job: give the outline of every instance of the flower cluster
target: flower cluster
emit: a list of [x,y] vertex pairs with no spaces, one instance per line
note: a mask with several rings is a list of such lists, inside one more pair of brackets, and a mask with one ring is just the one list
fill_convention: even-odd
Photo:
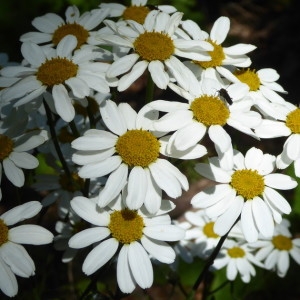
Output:
[[[0,288],[5,295],[14,296],[19,291],[15,276],[28,277],[34,274],[34,263],[21,244],[46,244],[53,240],[53,234],[39,225],[23,225],[13,228],[8,227],[34,216],[43,208],[53,207],[56,211],[54,248],[64,251],[62,262],[77,261],[77,253],[83,248],[90,247],[82,265],[82,271],[87,275],[94,274],[105,265],[115,268],[118,289],[123,293],[132,293],[138,285],[142,289],[150,288],[155,280],[152,263],[169,265],[176,271],[176,259],[179,255],[188,264],[195,258],[212,262],[211,268],[204,268],[204,272],[219,270],[226,266],[226,277],[233,282],[239,273],[243,282],[248,283],[256,273],[256,267],[277,271],[278,276],[285,277],[289,266],[289,255],[300,265],[300,241],[291,234],[287,217],[292,211],[292,205],[285,191],[294,189],[300,176],[300,152],[299,147],[300,109],[281,96],[287,91],[277,82],[279,76],[275,69],[269,68],[253,70],[249,53],[257,48],[253,45],[240,43],[228,46],[226,38],[230,29],[230,18],[222,16],[215,21],[209,33],[170,5],[151,6],[144,0],[132,0],[131,7],[116,3],[105,4],[82,14],[76,6],[69,6],[65,12],[65,19],[53,12],[37,17],[31,22],[36,31],[25,33],[20,37],[23,60],[18,64],[4,64],[0,70],[0,181],[3,190],[4,175],[15,187],[29,186],[43,196],[41,203],[33,201],[21,204],[0,216]],[[202,177],[209,180],[209,187],[193,194],[190,201],[191,210],[179,212],[185,221],[174,219],[174,200],[189,191],[191,179],[181,165],[196,162],[193,169]],[[256,140],[288,136],[279,155],[265,153],[258,146],[245,149],[241,140]],[[145,97],[140,99],[139,109],[122,100],[122,95],[140,78],[147,80]],[[153,96],[163,90],[178,94],[178,101]],[[36,169],[27,182],[23,169]],[[294,163],[295,176],[283,172]]]

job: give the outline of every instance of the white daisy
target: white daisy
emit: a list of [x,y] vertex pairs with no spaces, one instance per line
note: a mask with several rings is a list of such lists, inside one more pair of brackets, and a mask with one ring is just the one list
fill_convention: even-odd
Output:
[[246,283],[250,282],[252,276],[256,275],[255,269],[253,265],[256,265],[262,267],[264,266],[255,258],[247,244],[241,244],[232,240],[227,240],[221,249],[219,253],[212,266],[215,269],[219,270],[226,266],[226,275],[228,280],[233,281],[235,280],[238,274],[241,276],[242,281]]
[[153,9],[157,9],[166,13],[172,13],[176,12],[176,8],[174,6],[168,5],[163,5],[153,6],[147,5],[148,0],[131,0],[131,4],[130,6],[126,6],[122,4],[116,3],[101,3],[100,6],[102,8],[109,8],[109,17],[120,17],[120,19],[127,20],[133,20],[141,24],[143,24],[148,13]]
[[[131,209],[138,209],[144,203],[149,212],[155,213],[159,209],[161,200],[161,190],[164,190],[170,197],[175,198],[179,197],[182,193],[182,189],[187,190],[189,186],[186,176],[182,173],[166,159],[160,158],[160,154],[166,155],[165,151],[167,142],[161,134],[151,130],[152,119],[157,119],[158,112],[151,110],[146,106],[136,113],[130,105],[126,103],[122,103],[117,106],[115,102],[109,100],[102,103],[100,107],[100,111],[104,123],[110,131],[99,130],[93,129],[86,132],[83,137],[78,138],[72,142],[72,147],[80,151],[73,155],[73,160],[76,164],[84,166],[79,170],[79,176],[83,178],[97,178],[110,174],[104,188],[99,194],[99,199],[98,203],[100,207],[104,207],[118,195],[128,180],[128,194],[126,205]],[[171,154],[173,157],[186,159],[199,156],[206,154],[206,148],[199,145],[190,151],[182,152],[178,151]]]
[[184,214],[185,218],[192,226],[191,228],[186,230],[186,235],[185,239],[193,239],[192,250],[193,255],[202,258],[207,258],[211,252],[216,246],[220,240],[220,236],[214,232],[214,223],[216,223],[205,214],[204,210],[199,210],[197,211],[189,211]]
[[40,245],[51,243],[53,239],[52,233],[40,226],[27,224],[11,227],[17,223],[33,217],[39,213],[42,207],[40,203],[36,201],[31,201],[15,207],[4,213],[0,217],[0,288],[5,295],[12,297],[18,293],[18,284],[15,275],[26,278],[27,278],[35,274],[35,266],[33,261],[25,249],[21,244]]
[[213,49],[208,42],[189,41],[176,37],[174,33],[180,22],[183,14],[178,12],[171,15],[157,10],[152,10],[147,16],[143,25],[131,20],[127,21],[127,25],[119,25],[107,19],[104,23],[115,33],[111,35],[100,35],[99,38],[107,41],[114,45],[126,47],[133,52],[115,61],[110,67],[107,72],[107,77],[116,77],[121,75],[118,85],[118,90],[123,91],[126,89],[147,70],[148,70],[156,86],[162,89],[166,89],[167,85],[170,81],[170,73],[178,82],[183,77],[188,77],[190,72],[176,56],[192,59],[207,60],[211,59],[205,51]]
[[194,40],[204,39],[203,38],[213,46],[213,50],[208,52],[212,60],[205,61],[194,59],[186,64],[198,78],[205,76],[206,70],[213,69],[219,72],[223,70],[225,66],[248,67],[251,63],[251,59],[246,55],[257,47],[250,44],[244,44],[242,43],[227,47],[223,47],[222,45],[226,39],[230,28],[230,18],[222,16],[215,21],[209,34],[204,32],[200,28],[195,22],[188,20],[182,22],[182,27],[189,35]]
[[71,90],[75,98],[83,98],[90,95],[91,90],[105,93],[109,93],[109,87],[105,77],[105,73],[110,65],[100,62],[93,62],[92,60],[103,54],[93,51],[95,47],[87,45],[77,50],[72,54],[77,44],[76,38],[72,35],[68,35],[61,40],[56,48],[46,54],[41,47],[33,43],[23,43],[21,49],[24,58],[29,62],[30,66],[14,66],[3,68],[1,71],[2,78],[11,77],[23,77],[18,82],[2,91],[2,100],[7,101],[18,99],[14,106],[18,106],[29,102],[48,91],[52,93],[55,108],[60,117],[67,122],[73,121],[75,115],[75,111],[68,91]]
[[[6,131],[2,131],[0,126],[0,181],[1,177],[3,171],[7,178],[15,186],[19,187],[23,186],[25,182],[25,178],[24,173],[22,169],[33,169],[37,167],[39,163],[36,157],[31,154],[27,152],[37,147],[46,141],[45,136],[41,134],[37,134],[29,133],[14,137],[6,135]],[[0,190],[0,201],[2,197],[1,189]]]
[[284,143],[282,152],[278,155],[277,160],[277,167],[281,169],[285,169],[294,162],[294,167],[296,176],[300,178],[300,150],[299,146],[300,140],[300,108],[291,103],[287,103],[284,105],[276,105],[277,117],[278,120],[264,120],[255,130],[257,135],[262,138],[271,138],[287,136],[288,137]]
[[257,241],[259,232],[266,237],[272,237],[274,228],[274,221],[279,224],[282,220],[282,214],[288,214],[292,211],[290,205],[284,197],[278,193],[275,189],[286,190],[294,188],[297,186],[296,180],[287,175],[274,173],[276,156],[265,154],[259,149],[253,147],[247,151],[245,157],[238,151],[235,152],[231,169],[224,169],[219,166],[217,158],[211,158],[209,164],[198,163],[195,168],[198,173],[220,184],[209,188],[199,193],[192,198],[191,202],[193,206],[205,209],[205,213],[211,218],[217,218],[214,227],[214,231],[220,235],[225,235],[240,216],[241,222],[241,228],[246,240],[249,242]]
[[95,36],[98,31],[91,31],[97,28],[108,15],[109,9],[96,9],[90,12],[85,12],[84,14],[80,15],[79,9],[74,5],[68,7],[65,12],[65,20],[55,13],[48,13],[42,16],[35,18],[32,22],[32,24],[39,32],[27,32],[20,37],[20,42],[32,42],[36,44],[43,44],[47,43],[47,46],[57,46],[62,39],[67,35],[74,35],[77,39],[77,43],[76,48],[80,48],[83,44],[95,44]]
[[208,78],[198,81],[195,76],[191,76],[189,80],[189,88],[185,89],[172,83],[168,86],[181,96],[188,100],[188,103],[172,101],[157,100],[149,103],[149,106],[163,112],[168,112],[163,117],[153,123],[153,127],[159,131],[175,131],[170,139],[168,147],[168,152],[174,148],[183,151],[197,144],[204,136],[207,131],[209,136],[215,145],[218,153],[225,153],[231,146],[231,138],[224,128],[226,124],[236,129],[253,137],[256,137],[252,129],[259,125],[261,121],[261,116],[256,112],[250,111],[253,101],[249,98],[244,100],[244,96],[248,93],[247,85],[240,83],[233,84],[228,87],[227,92],[233,103],[229,104],[220,96],[218,91],[224,87],[219,81]]
[[279,277],[284,277],[289,269],[290,263],[290,255],[298,265],[300,262],[300,238],[293,238],[289,230],[290,223],[287,219],[283,219],[281,223],[276,225],[275,227],[273,236],[270,238],[265,238],[261,237],[258,241],[250,244],[250,246],[257,251],[255,255],[256,259],[263,261],[266,269],[276,271]]
[[249,87],[249,96],[253,99],[255,107],[256,107],[263,113],[274,118],[276,115],[276,110],[271,110],[270,112],[271,107],[269,104],[269,102],[277,104],[285,105],[285,100],[276,92],[283,93],[287,93],[283,88],[283,87],[276,82],[279,78],[279,75],[276,70],[271,68],[267,68],[261,69],[257,71],[255,69],[247,68],[237,68],[232,71],[224,68],[219,70],[222,75],[231,82],[235,83],[240,82],[247,84]]
[[181,240],[184,236],[184,230],[176,226],[171,224],[171,219],[167,213],[174,208],[174,204],[167,200],[163,201],[161,206],[156,215],[149,215],[145,209],[137,210],[130,210],[123,205],[119,196],[113,208],[99,209],[94,201],[83,197],[76,197],[71,201],[71,205],[74,210],[80,217],[93,225],[93,227],[82,231],[74,235],[69,241],[69,246],[78,249],[97,243],[100,243],[92,249],[87,256],[82,267],[83,272],[88,275],[92,274],[100,268],[116,255],[117,257],[117,280],[120,290],[125,293],[131,293],[137,284],[143,289],[151,287],[153,280],[153,271],[149,255],[161,262],[169,264],[173,262],[176,255],[174,249],[164,241],[171,242]]

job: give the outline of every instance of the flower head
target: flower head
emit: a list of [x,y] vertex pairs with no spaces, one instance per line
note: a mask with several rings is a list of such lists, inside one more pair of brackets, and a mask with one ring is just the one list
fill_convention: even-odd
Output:
[[71,201],[71,205],[75,212],[83,219],[90,223],[93,227],[82,231],[74,235],[69,241],[70,248],[82,248],[96,243],[100,243],[94,247],[87,256],[82,266],[83,272],[89,275],[95,272],[116,255],[117,257],[117,282],[122,292],[127,293],[131,293],[137,284],[143,288],[148,288],[152,285],[153,279],[153,271],[149,255],[150,255],[161,262],[169,264],[175,260],[175,251],[164,241],[178,241],[184,237],[184,230],[176,226],[171,224],[171,220],[167,213],[175,207],[168,201],[163,201],[156,215],[149,215],[144,208],[137,210],[132,210],[123,205],[119,195],[112,208],[99,209],[93,200],[82,197],[76,197]]
[[69,93],[69,89],[74,94],[74,99],[88,97],[93,90],[104,93],[109,93],[109,87],[105,77],[105,73],[109,65],[101,62],[92,62],[95,58],[102,55],[98,52],[94,52],[94,47],[87,45],[73,52],[77,44],[77,39],[71,35],[67,35],[58,43],[57,48],[46,52],[39,46],[30,42],[23,43],[21,49],[23,55],[30,65],[26,66],[12,66],[1,69],[1,75],[5,77],[20,77],[21,79],[11,86],[5,89],[2,93],[2,97],[3,101],[9,101],[14,99],[18,99],[14,106],[18,106],[29,102],[48,91],[52,94],[55,108],[58,115],[67,122],[74,120],[75,112]]
[[199,163],[195,168],[198,173],[212,180],[221,183],[198,193],[192,198],[191,202],[195,207],[205,209],[206,214],[211,218],[217,217],[214,227],[214,231],[220,235],[225,235],[240,216],[241,221],[241,228],[246,240],[252,242],[258,239],[259,232],[264,236],[271,237],[274,229],[274,222],[280,223],[282,219],[282,214],[289,214],[291,210],[290,204],[274,189],[286,190],[291,189],[297,186],[296,180],[285,174],[274,173],[276,156],[265,154],[260,150],[253,147],[247,151],[245,157],[239,152],[235,152],[231,169],[225,169],[220,166],[217,158],[211,158],[209,164]]
[[21,244],[40,245],[51,243],[53,239],[53,234],[41,226],[28,224],[16,226],[12,228],[10,227],[23,220],[31,218],[37,214],[38,214],[42,207],[40,203],[36,201],[31,201],[13,208],[0,216],[0,279],[0,288],[5,295],[12,297],[18,293],[18,285],[15,275],[26,278],[34,275],[35,270],[35,266],[33,261],[25,249]]
[[174,33],[176,29],[179,25],[183,14],[178,12],[171,15],[153,9],[147,16],[144,24],[142,25],[134,21],[127,21],[128,25],[122,24],[118,26],[111,21],[106,20],[105,24],[115,33],[112,35],[101,35],[100,38],[114,45],[126,47],[133,52],[124,56],[113,63],[107,72],[107,77],[115,77],[124,74],[120,79],[118,85],[118,90],[123,91],[126,89],[148,69],[150,75],[156,86],[162,89],[166,89],[170,79],[170,72],[176,80],[181,80],[182,76],[189,76],[188,70],[176,56],[193,59],[209,60],[206,50],[212,49],[211,45],[205,42],[201,43],[198,41],[187,41],[177,37]]
[[[157,119],[157,112],[150,109],[146,106],[137,113],[126,103],[122,103],[117,106],[115,102],[109,100],[102,103],[100,110],[103,121],[110,131],[92,129],[85,132],[84,136],[78,138],[72,142],[72,147],[79,151],[73,155],[73,160],[76,164],[83,165],[79,171],[79,176],[86,178],[98,178],[104,176],[109,175],[104,188],[100,191],[98,204],[103,208],[118,195],[128,180],[128,195],[126,204],[131,209],[138,209],[144,203],[149,212],[155,213],[160,206],[161,196],[162,189],[171,197],[178,198],[181,194],[181,189],[188,190],[188,182],[186,176],[182,173],[166,159],[160,157],[161,154],[165,155],[166,143],[162,134],[152,130],[151,125],[153,119]],[[195,151],[198,155],[207,153],[203,146],[190,152],[193,156]],[[189,152],[177,152],[174,156],[180,158],[189,156]]]
[[291,233],[289,229],[290,223],[287,219],[283,219],[281,223],[275,225],[273,236],[268,238],[260,237],[258,241],[253,243],[250,243],[250,247],[257,251],[255,255],[256,259],[257,259],[263,262],[266,269],[271,270],[277,271],[277,275],[280,277],[284,277],[289,269],[290,263],[290,256],[294,259],[297,264],[300,264],[300,238],[293,238]]
[[109,10],[107,9],[97,9],[80,15],[79,9],[75,5],[67,7],[65,14],[65,20],[58,15],[53,13],[48,13],[42,16],[36,18],[32,21],[32,25],[40,32],[30,32],[23,34],[20,38],[20,42],[32,42],[36,44],[41,44],[50,43],[50,46],[56,47],[63,38],[68,35],[72,35],[76,37],[77,41],[76,49],[85,44],[95,44],[94,37],[97,31],[90,31],[95,28],[107,17]]

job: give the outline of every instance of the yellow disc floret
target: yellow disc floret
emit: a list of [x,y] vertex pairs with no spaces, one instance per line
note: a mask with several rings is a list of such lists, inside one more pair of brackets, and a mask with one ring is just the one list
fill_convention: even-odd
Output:
[[133,5],[126,8],[123,13],[123,19],[128,20],[133,20],[137,22],[138,23],[143,24],[146,18],[146,17],[150,11],[150,10],[148,7],[144,6],[137,6]]
[[213,41],[210,39],[205,40],[210,43],[214,48],[212,51],[208,51],[208,54],[211,56],[211,60],[209,61],[198,61],[194,60],[193,63],[194,63],[205,69],[214,67],[221,66],[224,59],[225,59],[225,55],[222,46],[217,44]]
[[0,221],[0,247],[8,241],[8,234],[9,230],[7,226],[1,218]]
[[0,134],[0,162],[4,160],[5,158],[9,156],[12,151],[13,151],[14,143],[10,138],[4,135]]
[[272,242],[275,248],[281,251],[288,251],[292,249],[293,247],[293,246],[292,242],[290,238],[282,235],[278,235],[273,237]]
[[72,35],[76,37],[77,39],[77,48],[80,48],[80,46],[86,43],[89,36],[89,32],[82,26],[80,24],[74,23],[68,24],[70,23],[59,26],[53,34],[52,39],[53,44],[56,45],[67,35]]
[[118,138],[115,148],[116,148],[116,152],[120,155],[124,163],[125,163],[130,167],[139,166],[143,167],[147,167],[157,159],[159,155],[160,143],[155,136],[151,133],[147,131],[143,130],[130,130]]
[[71,61],[65,58],[56,57],[58,58],[53,58],[49,60],[47,60],[39,67],[36,75],[37,79],[41,81],[43,85],[45,85],[51,87],[54,85],[63,84],[67,79],[77,76],[78,66]]
[[72,174],[71,172],[71,177],[67,176],[65,173],[60,175],[59,180],[59,182],[62,188],[67,191],[72,192],[74,192],[80,190],[84,187],[84,181],[77,173],[73,172]]
[[172,39],[166,34],[158,32],[148,32],[146,31],[138,36],[134,43],[134,49],[137,54],[144,60],[149,61],[156,61],[154,60],[164,61],[170,58],[173,53],[175,48]]
[[231,177],[231,185],[237,192],[237,194],[242,196],[245,200],[252,199],[257,196],[261,195],[263,193],[265,186],[264,179],[256,170],[244,169],[243,170],[239,170],[235,171]]
[[108,227],[111,232],[112,237],[113,237],[123,244],[129,244],[133,242],[141,239],[143,235],[144,222],[142,217],[134,210],[124,209],[120,211],[114,211],[110,216],[110,222]]
[[206,95],[202,95],[201,97],[197,98],[191,103],[190,108],[194,115],[194,119],[204,124],[205,126],[218,125],[224,126],[225,125],[230,114],[229,110],[223,101],[219,98],[214,96]]
[[244,257],[246,253],[245,252],[242,248],[238,247],[233,247],[229,249],[227,249],[227,251],[228,255],[232,258],[240,258]]
[[300,132],[300,109],[298,108],[289,113],[286,118],[286,126],[295,134],[299,134]]
[[256,72],[255,70],[252,70],[248,68],[249,69],[241,69],[234,71],[234,75],[243,83],[247,84],[249,86],[250,90],[251,91],[255,91],[259,90],[261,82],[260,81],[259,77]]
[[208,224],[207,222],[203,228],[203,233],[209,238],[219,238],[219,234],[218,236],[214,231],[214,226],[215,222],[208,222]]

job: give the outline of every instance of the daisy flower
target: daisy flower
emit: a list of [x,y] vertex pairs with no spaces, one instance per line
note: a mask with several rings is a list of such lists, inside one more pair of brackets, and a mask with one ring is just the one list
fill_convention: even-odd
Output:
[[[22,169],[33,169],[37,167],[39,163],[36,157],[31,154],[27,152],[37,147],[46,141],[44,134],[38,134],[34,135],[33,133],[24,134],[16,137],[14,137],[7,135],[6,131],[2,131],[0,126],[0,181],[3,171],[7,178],[13,185],[19,187],[23,186],[25,182],[25,178],[24,173]],[[2,197],[1,189],[0,190],[0,201]]]
[[17,223],[33,217],[39,213],[42,207],[40,203],[36,201],[31,201],[15,207],[4,213],[0,217],[0,288],[5,295],[12,297],[18,293],[18,284],[15,275],[26,278],[27,278],[35,274],[35,265],[25,248],[20,244],[41,245],[51,243],[53,239],[52,233],[40,226],[27,224],[11,227]]
[[255,269],[253,265],[259,266],[260,267],[264,267],[255,257],[251,252],[251,248],[248,247],[247,244],[241,244],[235,241],[231,240],[226,240],[226,242],[221,249],[218,256],[214,261],[212,268],[219,270],[226,266],[226,275],[228,280],[233,281],[235,280],[238,274],[241,276],[242,281],[246,283],[250,282],[252,276],[256,275]]
[[209,188],[199,193],[192,198],[191,202],[194,207],[205,209],[205,213],[211,218],[217,218],[214,227],[214,231],[220,235],[225,235],[240,216],[241,228],[246,240],[249,242],[257,241],[259,232],[266,237],[272,237],[274,228],[274,221],[279,224],[282,220],[282,214],[288,214],[292,211],[290,205],[284,197],[275,190],[287,190],[297,187],[297,181],[288,175],[278,173],[274,173],[276,156],[265,154],[259,149],[253,147],[243,156],[240,152],[236,151],[235,152],[231,169],[225,169],[220,167],[216,157],[209,159],[209,164],[199,163],[195,168],[198,173],[220,184]]
[[185,89],[172,83],[168,86],[182,97],[188,100],[188,103],[172,101],[157,100],[149,103],[150,107],[166,113],[163,117],[153,123],[153,127],[159,131],[175,131],[170,139],[168,147],[169,152],[173,148],[183,151],[197,144],[204,136],[208,132],[209,137],[214,143],[218,153],[225,153],[231,146],[231,138],[224,128],[226,124],[236,129],[253,137],[256,137],[252,129],[259,125],[261,121],[261,114],[250,110],[253,102],[250,98],[244,99],[244,96],[248,93],[247,85],[240,83],[233,84],[228,87],[227,92],[233,103],[229,105],[220,95],[218,91],[225,87],[218,80],[207,78],[200,81],[194,76],[191,76],[189,80],[190,84],[188,89]]
[[[109,8],[109,17],[120,17],[120,19],[127,20],[133,20],[141,24],[143,24],[147,15],[152,9],[151,5],[147,5],[148,0],[132,0],[130,6],[126,6],[122,4],[116,3],[101,3],[100,6],[102,8]],[[171,14],[170,13],[176,12],[176,8],[174,6],[166,5],[159,5],[152,8]]]
[[263,261],[266,269],[271,270],[277,271],[277,275],[280,277],[284,277],[289,269],[290,263],[290,255],[298,265],[300,262],[300,238],[293,238],[289,230],[290,223],[287,219],[283,219],[281,223],[276,225],[275,227],[273,236],[269,238],[265,238],[261,237],[257,242],[249,244],[254,250],[258,250],[255,255],[256,259]]
[[206,70],[213,69],[219,72],[223,70],[225,66],[247,67],[251,65],[251,61],[247,54],[257,48],[256,46],[249,44],[245,44],[241,43],[228,47],[221,46],[226,39],[230,28],[230,18],[222,16],[215,21],[209,34],[204,32],[200,28],[195,22],[188,20],[182,22],[182,27],[184,31],[186,31],[193,40],[203,39],[213,46],[213,50],[208,52],[211,59],[208,61],[194,59],[186,64],[198,78],[205,76]]
[[174,35],[175,30],[179,25],[184,13],[176,12],[172,15],[156,10],[152,10],[147,16],[143,25],[131,20],[127,21],[126,25],[119,25],[107,19],[104,23],[115,33],[111,35],[99,35],[99,38],[117,46],[126,47],[132,52],[113,62],[107,72],[108,77],[114,77],[121,76],[118,85],[118,90],[123,91],[126,89],[148,69],[150,75],[156,86],[162,89],[166,89],[167,85],[170,81],[170,72],[176,81],[181,81],[181,77],[189,77],[190,72],[176,56],[192,59],[206,60],[210,59],[206,51],[213,48],[208,42],[189,41],[179,38]]
[[276,105],[277,115],[277,120],[265,120],[254,130],[259,137],[263,138],[288,137],[284,143],[282,152],[278,155],[277,160],[277,167],[281,169],[285,169],[294,162],[295,175],[300,178],[300,152],[299,148],[300,138],[300,108],[291,103],[287,103],[284,105]]
[[76,48],[80,48],[83,44],[95,44],[95,36],[98,31],[91,31],[99,26],[102,21],[108,16],[109,9],[97,9],[90,12],[85,12],[84,14],[80,15],[79,9],[74,5],[68,7],[65,12],[65,20],[57,14],[52,13],[48,13],[42,16],[33,19],[32,24],[39,32],[27,32],[20,37],[20,42],[32,42],[36,44],[49,44],[46,46],[56,47],[63,38],[67,35],[74,35],[77,39],[77,43]]
[[235,83],[240,82],[247,84],[249,87],[249,96],[253,99],[255,107],[256,107],[263,113],[274,118],[276,115],[276,111],[271,109],[269,102],[277,104],[285,105],[285,100],[277,93],[287,93],[283,88],[283,87],[276,82],[279,78],[279,75],[276,70],[271,68],[267,68],[261,69],[257,71],[255,69],[247,68],[237,68],[232,71],[224,68],[219,71],[225,78],[231,82]]
[[99,242],[90,252],[85,259],[83,263],[82,270],[86,275],[90,275],[94,273],[116,255],[117,257],[117,280],[120,290],[124,293],[131,293],[137,284],[143,289],[151,287],[153,281],[153,271],[149,255],[161,262],[169,264],[173,262],[176,256],[175,252],[167,242],[172,242],[180,240],[184,237],[184,231],[183,229],[171,224],[171,219],[167,213],[174,208],[174,204],[167,200],[163,201],[156,215],[149,215],[145,209],[131,210],[124,206],[121,202],[121,196],[119,196],[113,208],[99,209],[94,201],[83,197],[75,197],[71,202],[71,206],[78,215],[93,226],[74,235],[69,241],[69,247],[79,249]]
[[192,227],[186,230],[186,239],[193,239],[192,252],[194,256],[198,256],[202,258],[207,258],[208,256],[218,243],[220,239],[220,236],[214,232],[214,226],[215,222],[206,215],[202,209],[197,211],[190,211],[186,212],[184,216],[185,216],[186,220],[190,223]]
[[[79,151],[73,155],[73,162],[79,165],[83,165],[79,171],[79,176],[83,178],[97,178],[110,174],[103,189],[99,194],[99,199],[98,203],[100,207],[104,207],[118,195],[128,180],[128,194],[126,205],[131,209],[138,209],[144,203],[149,212],[155,213],[159,209],[161,200],[161,191],[164,190],[170,197],[175,198],[179,197],[182,193],[182,189],[187,190],[189,186],[186,176],[182,173],[166,159],[160,157],[160,154],[166,155],[166,146],[167,142],[161,134],[151,130],[152,119],[157,119],[158,112],[152,110],[146,106],[136,113],[130,105],[126,103],[122,103],[117,106],[115,102],[109,100],[100,104],[100,112],[104,123],[107,127],[109,131],[93,129],[86,131],[84,136],[78,138],[71,143],[72,147]],[[200,145],[189,152],[173,152],[172,156],[177,158],[188,159],[192,157],[202,156],[207,153],[205,147]]]
[[68,91],[71,90],[75,98],[83,98],[90,95],[91,90],[105,93],[109,93],[109,87],[104,75],[110,65],[100,62],[93,62],[92,60],[103,54],[93,51],[95,47],[87,45],[73,52],[77,44],[77,39],[71,35],[66,36],[58,43],[57,48],[50,51],[44,52],[41,47],[33,43],[28,42],[22,44],[21,51],[25,59],[29,62],[29,66],[12,66],[1,69],[1,75],[5,77],[23,77],[18,82],[2,91],[2,101],[9,101],[17,98],[19,100],[13,105],[18,106],[29,102],[44,94],[48,90],[52,94],[55,108],[60,117],[67,122],[73,121],[75,115],[75,111]]

